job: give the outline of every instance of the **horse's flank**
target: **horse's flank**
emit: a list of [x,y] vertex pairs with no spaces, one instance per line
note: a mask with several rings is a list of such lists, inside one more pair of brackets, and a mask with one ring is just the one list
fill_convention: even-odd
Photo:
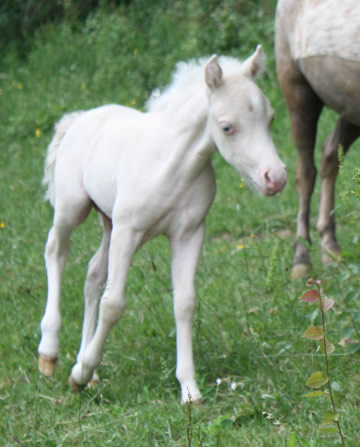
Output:
[[[290,0],[292,1],[279,2],[277,13],[279,15],[282,25],[286,27],[286,33],[289,39],[293,58],[296,60],[317,56],[335,56],[350,61],[360,62],[360,11],[358,0]],[[332,13],[336,10],[336,14]]]

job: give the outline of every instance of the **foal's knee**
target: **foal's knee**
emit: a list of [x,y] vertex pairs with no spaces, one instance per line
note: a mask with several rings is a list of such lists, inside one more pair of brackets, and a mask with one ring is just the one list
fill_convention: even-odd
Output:
[[103,323],[107,324],[111,327],[120,319],[125,309],[126,301],[124,296],[114,298],[104,294],[101,300],[100,307],[100,319]]
[[195,294],[191,293],[189,294],[176,297],[175,295],[174,310],[175,316],[177,319],[181,319],[185,320],[188,319],[192,319],[194,314],[195,308]]
[[104,274],[102,271],[95,269],[89,269],[86,279],[84,290],[85,299],[91,302],[95,299],[97,300],[100,296],[102,289],[106,280],[106,271]]
[[49,233],[45,248],[45,250],[44,254],[45,260],[48,260],[56,253],[57,245],[56,239],[54,234],[54,230],[52,228]]

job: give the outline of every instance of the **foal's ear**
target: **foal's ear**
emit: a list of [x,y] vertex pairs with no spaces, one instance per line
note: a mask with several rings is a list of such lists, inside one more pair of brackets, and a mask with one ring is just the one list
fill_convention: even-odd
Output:
[[258,45],[254,54],[244,61],[242,65],[242,69],[244,74],[245,75],[252,78],[257,78],[261,74],[265,67],[266,63],[266,58],[263,50],[261,45]]
[[220,86],[222,82],[222,78],[223,74],[222,70],[218,62],[218,59],[216,55],[213,55],[209,60],[206,65],[205,68],[205,79],[206,83],[211,90]]

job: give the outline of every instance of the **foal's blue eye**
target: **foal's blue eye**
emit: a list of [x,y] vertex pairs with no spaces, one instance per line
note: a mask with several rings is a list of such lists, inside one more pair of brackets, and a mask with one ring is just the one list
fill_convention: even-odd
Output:
[[224,133],[230,135],[228,134],[232,134],[235,130],[233,126],[229,123],[223,122],[219,124]]

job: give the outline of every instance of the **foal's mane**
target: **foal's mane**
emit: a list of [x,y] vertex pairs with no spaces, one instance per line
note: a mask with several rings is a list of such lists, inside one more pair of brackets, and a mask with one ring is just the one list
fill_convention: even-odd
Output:
[[[150,96],[146,104],[146,110],[149,112],[169,112],[172,110],[176,110],[190,98],[201,93],[203,99],[206,99],[206,87],[204,71],[206,63],[210,58],[192,59],[186,62],[178,62],[175,67],[170,83],[161,93],[159,89],[155,89]],[[242,74],[242,61],[228,56],[220,56],[218,60],[223,72],[224,77]]]

